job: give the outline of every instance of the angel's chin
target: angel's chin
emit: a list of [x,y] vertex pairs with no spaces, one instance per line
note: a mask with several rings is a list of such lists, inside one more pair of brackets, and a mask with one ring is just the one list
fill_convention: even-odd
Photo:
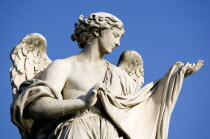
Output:
[[111,54],[112,52],[113,51],[109,51],[104,54]]
[[103,54],[108,54],[112,53],[113,50],[111,49],[112,50],[108,50]]

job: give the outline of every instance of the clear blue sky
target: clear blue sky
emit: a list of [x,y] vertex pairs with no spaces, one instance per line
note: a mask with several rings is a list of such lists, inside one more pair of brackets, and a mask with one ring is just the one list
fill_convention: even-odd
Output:
[[125,50],[136,50],[142,55],[145,66],[145,81],[148,83],[162,77],[173,64],[179,61],[186,62],[195,62],[199,59],[205,59],[205,66],[197,73],[185,79],[179,98],[171,119],[169,134],[169,139],[208,139],[210,136],[210,100],[210,88],[209,90],[210,76],[210,0],[131,0],[127,1],[109,0],[104,1],[96,0],[82,0],[76,1],[64,0],[60,1],[52,0],[17,0],[19,1],[2,0],[0,4],[0,64],[1,70],[0,74],[1,78],[0,91],[0,111],[1,115],[0,130],[0,138],[9,139],[16,139],[20,138],[17,128],[10,122],[10,105],[12,101],[12,91],[11,91],[9,70],[11,63],[9,56],[10,52],[17,43],[26,35],[30,33],[40,33],[45,36],[48,42],[48,49],[47,53],[52,60],[59,59],[71,56],[80,51],[75,42],[70,41],[70,36],[73,31],[73,26],[81,13],[86,17],[93,12],[108,12],[113,14],[120,18],[124,23],[126,33],[121,40],[121,46],[114,50],[112,54],[106,56],[105,58],[116,65],[119,55]]

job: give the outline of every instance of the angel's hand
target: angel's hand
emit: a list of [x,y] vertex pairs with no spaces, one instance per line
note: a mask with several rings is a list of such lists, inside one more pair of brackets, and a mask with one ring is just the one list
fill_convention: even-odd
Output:
[[84,100],[86,104],[87,107],[91,107],[94,106],[98,99],[98,93],[105,92],[106,92],[107,87],[106,86],[104,83],[98,83],[92,87],[88,92],[86,95],[85,97],[84,95]]
[[197,72],[197,71],[201,69],[201,68],[204,64],[203,65],[204,60],[198,60],[196,64],[193,64],[189,65],[189,66],[186,72],[185,73],[185,77],[186,77],[192,74]]

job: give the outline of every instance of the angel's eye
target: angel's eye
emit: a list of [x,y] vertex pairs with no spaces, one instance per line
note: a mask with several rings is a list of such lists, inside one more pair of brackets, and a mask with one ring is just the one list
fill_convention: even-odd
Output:
[[119,37],[119,35],[114,33],[115,34],[113,34],[115,38]]

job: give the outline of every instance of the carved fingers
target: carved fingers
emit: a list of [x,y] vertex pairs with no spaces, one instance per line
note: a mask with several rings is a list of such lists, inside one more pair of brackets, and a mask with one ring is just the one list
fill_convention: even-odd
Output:
[[195,63],[195,68],[199,70],[204,64],[203,65],[204,60],[198,60],[196,64]]
[[104,83],[100,82],[96,84],[95,84],[93,88],[95,88],[93,90],[97,95],[98,91],[103,91],[104,93],[107,89],[107,87]]
[[85,102],[87,107],[91,107],[94,106],[98,99],[98,94],[101,93],[107,93],[107,88],[105,84],[100,82],[96,84],[88,91],[88,92],[84,98]]
[[201,69],[201,68],[204,64],[203,65],[204,60],[198,60],[196,64],[192,64],[192,69],[191,67],[192,73],[196,73],[197,71]]
[[197,72],[197,71],[201,69],[201,68],[204,64],[203,65],[204,60],[198,60],[197,63],[194,63],[189,65],[187,70],[185,74],[185,78],[186,77],[192,74]]

